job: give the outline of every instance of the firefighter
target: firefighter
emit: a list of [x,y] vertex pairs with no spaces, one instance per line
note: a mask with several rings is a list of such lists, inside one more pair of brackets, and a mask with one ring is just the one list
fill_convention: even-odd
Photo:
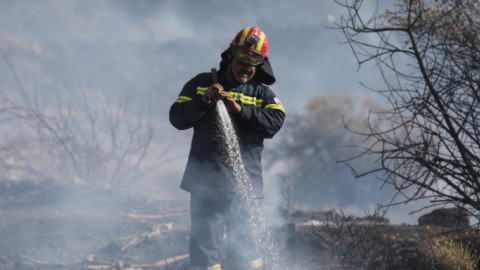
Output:
[[[215,77],[210,72],[200,73],[185,84],[177,99],[171,107],[169,114],[171,124],[179,130],[193,128],[193,135],[189,156],[180,187],[190,193],[191,230],[190,239],[190,269],[206,270],[211,269],[235,269],[242,270],[263,268],[261,255],[255,250],[252,232],[248,230],[245,206],[235,199],[231,189],[232,179],[231,165],[226,164],[226,154],[220,143],[218,115],[214,106],[217,99],[222,99],[235,127],[248,182],[251,187],[252,197],[257,205],[261,205],[263,197],[263,184],[261,160],[264,139],[272,138],[280,129],[284,123],[285,111],[281,103],[269,86],[276,81],[267,54],[268,42],[264,33],[257,27],[246,27],[235,36],[226,50],[221,53],[220,69]],[[223,243],[225,228],[227,242]],[[226,251],[222,252],[222,246],[226,246]]]

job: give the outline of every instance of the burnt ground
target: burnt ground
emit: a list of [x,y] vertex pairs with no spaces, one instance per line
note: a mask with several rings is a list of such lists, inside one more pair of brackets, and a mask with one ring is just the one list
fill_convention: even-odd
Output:
[[[43,269],[47,270],[64,269],[166,269],[175,270],[185,269],[188,262],[189,208],[187,200],[151,200],[147,198],[126,193],[120,194],[108,190],[99,192],[77,187],[62,187],[16,186],[0,188],[0,269]],[[369,242],[362,238],[354,239],[359,232],[347,226],[341,227],[347,231],[338,230],[337,224],[328,223],[324,226],[314,226],[308,223],[308,218],[294,221],[295,224],[281,223],[271,227],[273,243],[279,252],[279,262],[283,269],[311,270],[318,269],[327,269],[333,255],[338,258],[338,254],[326,256],[335,243],[340,243],[347,252],[339,255],[350,258],[361,255],[346,250],[359,250],[358,242]],[[375,224],[357,223],[356,227],[368,232],[374,239],[375,245],[363,248],[383,255],[383,261],[386,257],[395,259],[386,269],[414,269],[418,245],[425,239],[442,237],[447,228],[425,227],[406,225],[382,225],[380,232]],[[480,250],[480,233],[474,229],[455,233],[453,237]],[[375,269],[375,264],[370,264],[371,269]]]
[[[184,201],[151,201],[146,198],[126,194],[119,195],[112,191],[93,192],[89,189],[75,187],[23,188],[17,187],[0,189],[0,269],[144,269],[165,269],[161,266],[168,259],[170,267],[185,260],[188,244],[189,222],[188,203]],[[172,258],[178,262],[172,262]]]
[[[296,230],[287,240],[287,249],[292,267],[288,269],[329,269],[364,269],[415,270],[430,269],[420,265],[423,259],[419,250],[424,244],[433,241],[445,242],[452,240],[459,242],[480,254],[480,231],[473,229],[462,229],[428,226],[382,224],[380,229],[374,227],[378,226],[364,223],[353,229],[347,225],[340,228],[336,224],[333,232],[321,227],[304,226]],[[337,235],[337,231],[344,235]],[[358,228],[362,231],[360,235]],[[380,230],[376,234],[375,230]],[[436,269],[446,269],[441,267]]]

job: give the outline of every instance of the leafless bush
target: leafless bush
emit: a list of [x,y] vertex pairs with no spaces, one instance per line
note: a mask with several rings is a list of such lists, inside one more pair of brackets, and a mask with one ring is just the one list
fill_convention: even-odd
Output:
[[318,264],[321,269],[389,269],[393,262],[393,255],[392,244],[388,234],[388,229],[384,215],[375,210],[374,214],[365,219],[356,218],[351,216],[347,216],[342,212],[339,214],[330,214],[327,221],[321,226],[316,226],[312,225],[313,234],[317,237],[323,249],[321,260]]
[[11,70],[17,80],[18,89],[0,88],[0,128],[3,132],[0,142],[0,182],[13,183],[21,181],[32,181],[39,183],[52,180],[59,184],[80,184],[92,187],[106,188],[123,186],[160,164],[161,158],[147,164],[148,151],[153,137],[153,130],[150,119],[150,106],[136,106],[131,96],[124,95],[108,96],[105,90],[84,88],[66,89],[59,87],[55,89],[25,89],[12,68]]
[[3,161],[0,167],[3,181],[33,179],[37,181],[44,179],[54,179],[61,183],[80,183],[103,188],[125,184],[129,179],[138,178],[145,168],[141,166],[146,156],[152,137],[153,131],[147,118],[133,113],[132,101],[129,97],[119,98],[117,104],[112,103],[107,97],[100,94],[92,98],[78,93],[67,97],[58,96],[55,104],[41,104],[35,95],[26,95],[19,101],[3,96],[2,105],[5,110],[4,116],[14,119],[8,123],[17,127],[13,132],[14,136],[7,136],[0,152]]

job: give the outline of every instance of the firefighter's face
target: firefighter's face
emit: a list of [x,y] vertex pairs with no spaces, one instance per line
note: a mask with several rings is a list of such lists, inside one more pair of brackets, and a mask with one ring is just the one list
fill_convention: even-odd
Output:
[[238,84],[242,84],[247,82],[248,81],[253,78],[256,72],[256,67],[250,64],[242,62],[235,58],[234,57],[229,66],[231,70],[231,72],[226,73],[233,77],[234,81]]

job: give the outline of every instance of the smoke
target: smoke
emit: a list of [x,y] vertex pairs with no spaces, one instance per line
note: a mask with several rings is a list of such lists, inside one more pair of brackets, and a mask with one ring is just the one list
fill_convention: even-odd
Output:
[[[368,111],[381,111],[384,106],[382,102],[370,96],[355,98],[355,96],[342,94],[317,94],[307,101],[303,112],[293,112],[287,115],[285,126],[280,135],[280,141],[267,150],[266,171],[267,178],[266,189],[270,194],[271,206],[288,208],[293,206],[293,210],[304,209],[319,209],[326,210],[342,208],[346,213],[361,217],[367,212],[373,213],[379,205],[388,205],[395,196],[396,190],[391,186],[380,181],[374,176],[355,179],[351,170],[343,162],[361,153],[364,150],[358,147],[364,143],[364,138],[347,129],[345,125],[358,132],[362,132],[367,126]],[[416,223],[415,218],[408,215],[414,209],[414,205],[400,209],[390,208],[387,217],[391,218],[391,222],[396,224],[405,223]],[[377,166],[376,160],[366,158],[359,160],[352,160],[347,163],[359,172],[371,171],[373,167]],[[376,125],[375,120],[370,118],[372,125]]]
[[[245,26],[259,26],[267,35],[269,43],[269,55],[277,80],[272,88],[287,109],[287,120],[304,109],[304,103],[318,93],[366,94],[357,81],[373,86],[380,80],[371,70],[356,70],[356,63],[347,46],[338,46],[343,34],[324,28],[332,25],[325,18],[340,18],[341,8],[326,1],[303,0],[292,3],[288,1],[226,1],[212,0],[199,2],[183,0],[99,1],[66,0],[26,1],[7,0],[0,3],[0,50],[0,92],[22,105],[25,97],[31,97],[32,105],[49,117],[57,116],[61,95],[71,96],[71,102],[81,101],[83,94],[93,113],[89,117],[78,107],[71,111],[71,125],[81,119],[83,126],[104,114],[105,101],[111,101],[111,116],[121,111],[119,100],[129,96],[132,103],[124,117],[132,130],[139,121],[152,129],[153,134],[138,178],[130,179],[124,190],[154,199],[184,199],[188,196],[179,187],[190,145],[191,131],[177,132],[168,121],[168,109],[177,97],[184,83],[199,72],[207,71],[219,64],[220,54],[229,44],[234,35]],[[9,150],[20,145],[38,145],[52,141],[31,139],[38,131],[12,120],[11,116],[2,118],[0,127],[3,131],[1,149],[7,161],[21,160],[25,164],[36,164],[28,176],[12,171],[3,175],[13,181],[32,179],[46,183],[52,179],[77,185],[88,182],[104,183],[105,178],[99,176],[90,178],[76,177],[73,163],[65,166],[57,162],[68,160],[57,152],[62,147],[46,147]],[[364,185],[353,179],[343,166],[336,164],[335,151],[328,151],[330,168],[336,180],[314,195],[324,199],[315,207],[326,208],[344,206],[357,212],[374,206],[375,200],[359,203],[368,194],[380,195],[384,192],[375,185]],[[276,208],[284,202],[280,196],[279,177],[289,169],[289,157],[264,170],[266,202]],[[90,201],[89,192],[73,193],[75,190],[63,190],[60,205],[66,207],[57,210],[59,215],[69,212],[72,201]],[[77,239],[79,244],[71,246],[88,248],[76,233],[75,224],[51,225],[53,231],[65,227],[64,238],[55,240]],[[282,133],[289,131],[286,125],[274,139],[266,141],[265,156],[272,155],[278,148],[282,148]],[[105,157],[110,151],[91,147],[83,159]],[[78,214],[98,206],[77,204]],[[97,229],[109,236],[116,230],[111,222],[112,232],[106,226]],[[22,245],[28,245],[28,236],[18,236]],[[403,212],[395,219],[399,221],[408,218]],[[59,168],[66,172],[60,176],[54,174]],[[28,144],[14,139],[28,139]],[[21,254],[23,249],[19,243],[17,251]],[[85,142],[95,137],[85,136]],[[23,231],[38,231],[29,227]],[[330,140],[320,141],[327,146]],[[103,92],[105,97],[99,97],[98,92]],[[109,168],[113,165],[105,165],[103,169]]]

